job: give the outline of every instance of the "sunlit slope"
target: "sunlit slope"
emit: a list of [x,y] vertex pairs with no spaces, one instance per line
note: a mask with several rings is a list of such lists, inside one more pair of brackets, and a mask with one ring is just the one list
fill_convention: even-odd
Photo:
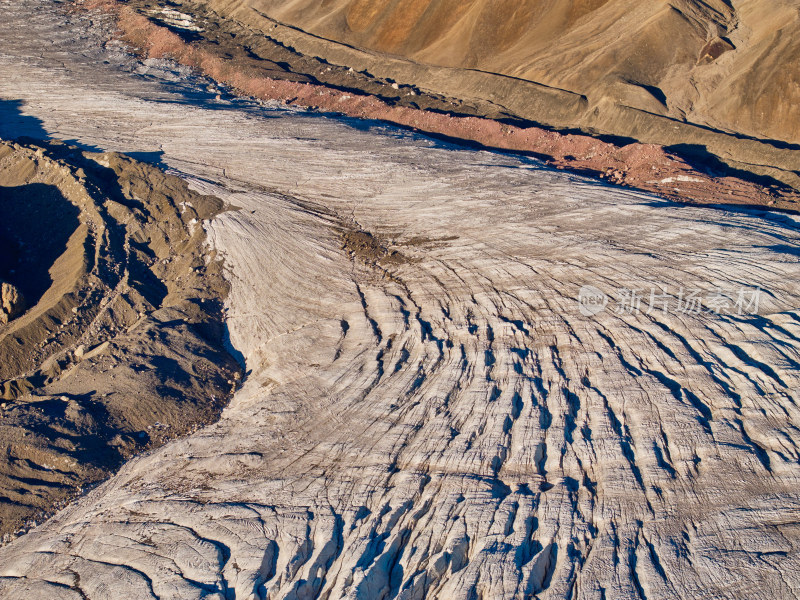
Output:
[[[572,108],[573,126],[594,127],[601,131],[669,145],[684,141],[670,138],[671,125],[662,119],[650,119],[630,109],[752,137],[793,142],[800,141],[800,122],[794,109],[800,101],[800,35],[797,3],[783,0],[745,0],[740,2],[684,0],[641,2],[633,0],[466,0],[293,0],[210,0],[206,3],[222,14],[255,25],[274,19],[320,37],[364,49],[395,55],[428,65],[480,70],[523,79],[584,95],[588,101]],[[526,102],[514,94],[531,94],[525,86],[503,92],[510,106]],[[523,115],[548,122],[548,111],[537,108],[537,113]],[[551,103],[564,101],[553,95]]]

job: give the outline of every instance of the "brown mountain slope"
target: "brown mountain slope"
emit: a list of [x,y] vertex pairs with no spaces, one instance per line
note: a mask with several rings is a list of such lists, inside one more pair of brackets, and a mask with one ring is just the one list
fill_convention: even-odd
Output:
[[591,105],[611,101],[758,137],[800,142],[800,118],[791,118],[790,108],[800,103],[800,8],[796,2],[784,0],[749,0],[733,3],[721,0],[676,0],[643,2],[636,0],[332,0],[320,2],[307,0],[210,0],[221,7],[244,3],[275,19],[323,37],[361,47],[406,57],[426,64],[482,70],[525,79],[586,95]]
[[[765,173],[777,166],[784,174],[769,173],[796,186],[800,163],[795,150],[773,152],[800,142],[800,5],[794,0],[675,0],[643,2],[634,0],[207,0],[180,4],[204,4],[223,16],[264,32],[299,51],[444,94],[492,101],[515,115],[556,127],[573,127],[665,145],[690,144],[713,153],[732,166],[760,165]],[[738,143],[740,137],[767,140],[767,144]]]

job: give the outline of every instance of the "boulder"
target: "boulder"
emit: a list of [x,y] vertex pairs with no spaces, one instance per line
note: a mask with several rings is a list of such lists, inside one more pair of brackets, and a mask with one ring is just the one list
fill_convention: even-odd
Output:
[[0,325],[6,324],[22,314],[26,310],[26,305],[24,297],[18,288],[6,282],[0,282]]

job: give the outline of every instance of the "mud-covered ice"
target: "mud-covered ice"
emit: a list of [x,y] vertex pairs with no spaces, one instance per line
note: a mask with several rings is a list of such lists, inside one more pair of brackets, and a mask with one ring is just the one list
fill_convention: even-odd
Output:
[[[208,236],[225,258],[232,289],[228,300],[230,340],[245,359],[249,375],[218,423],[127,464],[120,473],[42,526],[0,550],[0,589],[4,598],[630,598],[792,598],[797,592],[800,503],[800,414],[798,410],[800,231],[795,216],[680,206],[546,169],[527,159],[462,149],[384,127],[252,105],[233,100],[205,101],[185,94],[192,82],[163,83],[166,64],[141,76],[112,64],[88,68],[75,53],[59,54],[60,76],[50,55],[29,54],[2,44],[0,91],[49,134],[99,148],[145,153],[236,208],[213,221]],[[78,43],[48,20],[36,26],[67,49]]]

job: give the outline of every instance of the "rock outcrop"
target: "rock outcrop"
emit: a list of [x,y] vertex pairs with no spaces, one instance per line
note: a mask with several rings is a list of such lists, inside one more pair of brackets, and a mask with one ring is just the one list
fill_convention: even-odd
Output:
[[11,284],[6,282],[0,281],[0,325],[3,325],[16,318],[22,314],[26,308],[26,302],[20,290]]

